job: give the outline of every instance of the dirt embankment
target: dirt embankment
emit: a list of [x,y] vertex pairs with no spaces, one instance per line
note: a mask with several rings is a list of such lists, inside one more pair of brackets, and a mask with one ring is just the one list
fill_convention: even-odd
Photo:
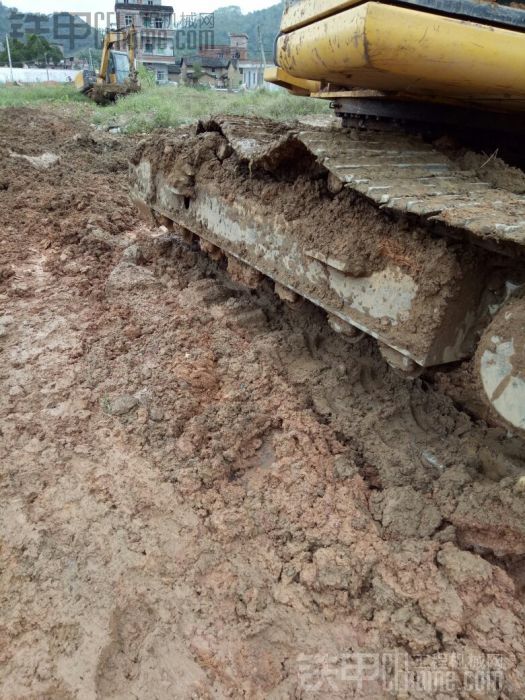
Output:
[[[1,305],[1,463],[0,696],[7,698],[140,698],[303,697],[522,698],[525,691],[524,661],[525,497],[518,483],[525,461],[522,445],[477,425],[424,382],[406,384],[386,368],[368,341],[352,346],[330,333],[316,310],[289,311],[266,293],[250,294],[227,283],[221,271],[165,232],[147,230],[138,222],[126,196],[126,160],[134,144],[46,112],[5,112],[0,145]],[[52,152],[60,158],[46,168],[10,152],[32,157]]]

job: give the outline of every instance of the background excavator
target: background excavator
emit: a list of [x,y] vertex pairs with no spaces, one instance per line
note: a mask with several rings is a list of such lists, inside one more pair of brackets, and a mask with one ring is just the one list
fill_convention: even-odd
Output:
[[[102,49],[100,69],[98,73],[91,70],[85,70],[78,74],[75,80],[76,88],[98,104],[106,104],[130,93],[139,91],[140,87],[135,66],[136,28],[132,25],[128,27],[114,30],[108,29],[105,35]],[[117,50],[113,47],[117,45],[125,46],[126,50]]]
[[302,296],[325,310],[332,328],[351,337],[365,333],[375,338],[386,362],[412,379],[422,374],[453,377],[476,414],[525,437],[525,183],[523,150],[525,99],[525,6],[481,0],[404,0],[400,1],[302,0],[286,7],[275,46],[275,65],[264,77],[297,94],[328,100],[342,123],[328,127],[277,123],[259,118],[218,117],[181,132],[157,135],[141,144],[131,166],[132,194],[138,206],[226,265],[230,274],[254,286],[262,277],[272,278],[277,293],[289,302]]

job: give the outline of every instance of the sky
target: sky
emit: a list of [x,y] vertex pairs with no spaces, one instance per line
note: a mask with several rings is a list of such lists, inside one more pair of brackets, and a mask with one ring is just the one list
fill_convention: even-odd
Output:
[[[2,0],[4,5],[16,7],[21,12],[37,12],[47,14],[54,12],[89,13],[101,12],[105,14],[113,10],[115,4],[110,0]],[[238,5],[244,13],[265,8],[275,4],[279,0],[232,0],[228,1],[214,0],[161,0],[162,4],[174,6],[176,16],[182,13],[189,14],[193,12],[200,13],[211,12],[221,6]],[[93,26],[96,22],[90,22]]]

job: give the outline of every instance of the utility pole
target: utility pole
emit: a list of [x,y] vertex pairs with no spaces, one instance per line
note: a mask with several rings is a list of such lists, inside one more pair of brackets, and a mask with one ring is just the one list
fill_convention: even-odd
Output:
[[[260,25],[257,25],[257,32],[258,42],[261,54],[262,65],[264,73],[266,66],[266,58],[261,34]],[[261,76],[260,84],[262,87],[264,83],[263,74]]]
[[10,72],[11,82],[14,83],[13,68],[12,64],[10,48],[8,35],[6,33],[6,43],[8,59],[10,70]]

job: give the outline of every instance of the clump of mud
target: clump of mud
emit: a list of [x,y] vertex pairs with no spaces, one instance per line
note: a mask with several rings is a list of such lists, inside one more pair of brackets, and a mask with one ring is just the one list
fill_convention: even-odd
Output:
[[525,193],[525,173],[520,169],[516,167],[510,166],[497,156],[497,151],[489,155],[478,153],[471,151],[465,151],[458,156],[457,161],[463,170],[474,171],[481,180],[489,182],[492,186],[520,194]]

